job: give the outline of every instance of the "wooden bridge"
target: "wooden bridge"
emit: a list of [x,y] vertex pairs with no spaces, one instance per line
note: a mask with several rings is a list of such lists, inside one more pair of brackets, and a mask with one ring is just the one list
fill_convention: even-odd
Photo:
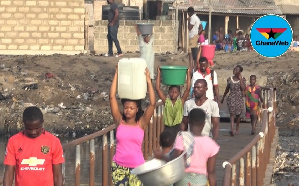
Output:
[[[230,126],[230,122],[220,122],[220,134],[217,142],[220,146],[220,151],[217,160],[216,168],[217,176],[217,185],[221,185],[225,186],[232,185],[236,185],[259,186],[263,184],[270,156],[271,147],[276,129],[275,123],[276,97],[276,90],[272,88],[263,88],[263,94],[267,107],[261,113],[262,120],[258,123],[256,135],[250,135],[251,129],[251,124],[245,122],[240,124],[239,134],[233,137],[229,135]],[[115,147],[114,139],[115,131],[115,125],[112,125],[107,128],[87,136],[75,140],[63,145],[66,160],[69,164],[64,166],[65,185],[88,185],[92,186],[97,185],[107,186],[112,185],[111,181],[110,166]],[[162,116],[163,107],[162,103],[157,103],[156,109],[149,125],[145,131],[143,150],[145,159],[151,158],[153,150],[159,147],[158,143],[159,135],[163,129]],[[68,158],[74,161],[70,164]]]

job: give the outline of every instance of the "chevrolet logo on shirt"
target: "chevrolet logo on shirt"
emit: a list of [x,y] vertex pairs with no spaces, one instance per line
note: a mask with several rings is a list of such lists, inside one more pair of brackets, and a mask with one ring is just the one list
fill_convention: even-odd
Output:
[[23,165],[35,166],[39,165],[43,165],[45,161],[45,159],[37,159],[37,157],[31,157],[28,159],[23,159],[21,163]]

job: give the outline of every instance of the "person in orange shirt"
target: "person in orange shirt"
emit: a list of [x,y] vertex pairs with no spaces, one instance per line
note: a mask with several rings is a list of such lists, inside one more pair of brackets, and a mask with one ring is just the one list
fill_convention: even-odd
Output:
[[9,140],[6,149],[4,162],[5,168],[4,178],[3,182],[4,186],[12,186],[14,177],[15,177],[15,186],[35,186],[39,185],[48,186],[63,186],[62,165],[64,161],[63,150],[59,139],[44,129],[43,126],[44,119],[41,111],[38,107],[32,106],[34,107],[28,107],[24,110],[23,115],[24,130],[13,136]]

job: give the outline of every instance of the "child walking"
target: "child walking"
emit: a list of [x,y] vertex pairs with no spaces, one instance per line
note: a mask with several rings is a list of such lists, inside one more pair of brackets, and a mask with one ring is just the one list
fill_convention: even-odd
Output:
[[118,103],[116,97],[116,93],[118,77],[118,68],[117,66],[110,90],[110,102],[111,110],[114,121],[116,125],[116,151],[111,165],[112,177],[113,184],[118,186],[121,185],[125,185],[138,186],[142,185],[140,180],[136,176],[131,174],[130,171],[145,162],[143,155],[142,148],[145,127],[149,124],[152,115],[153,115],[155,107],[155,94],[151,82],[150,74],[147,67],[145,71],[148,88],[150,103],[145,112],[143,110],[141,106],[141,100],[135,100],[123,99],[121,100],[123,107],[123,112],[121,113],[119,109]]
[[251,75],[250,78],[250,86],[249,84],[246,88],[246,117],[251,119],[251,123],[252,127],[251,135],[254,135],[256,131],[256,126],[258,118],[259,111],[259,107],[260,103],[264,103],[263,98],[261,94],[261,90],[260,86],[256,85],[256,77],[255,75]]
[[184,92],[182,97],[180,97],[180,86],[174,85],[169,86],[168,96],[165,96],[163,91],[161,90],[160,85],[160,78],[161,74],[159,66],[157,69],[156,88],[156,90],[160,99],[161,99],[164,104],[164,110],[163,121],[165,126],[165,130],[167,130],[171,132],[171,133],[175,135],[179,132],[180,128],[180,124],[182,120],[183,116],[183,106],[189,95],[189,93],[191,85],[191,76],[190,69],[187,70],[187,82],[186,89]]
[[207,186],[207,180],[210,186],[216,186],[216,174],[215,170],[216,164],[216,157],[219,151],[219,146],[214,140],[207,136],[202,136],[201,134],[205,124],[205,119],[206,115],[203,109],[198,108],[191,110],[189,117],[190,132],[179,132],[176,138],[173,151],[170,156],[166,156],[159,150],[155,151],[155,157],[166,161],[170,161],[180,156],[184,152],[186,152],[186,165],[185,174],[183,179],[175,183],[174,186],[185,186],[192,185]]
[[153,34],[149,35],[142,35],[140,31],[136,25],[136,30],[138,37],[139,46],[140,50],[140,57],[144,59],[145,59],[146,63],[147,63],[147,67],[150,73],[150,78],[153,79],[154,79],[154,59],[153,44],[154,38]]

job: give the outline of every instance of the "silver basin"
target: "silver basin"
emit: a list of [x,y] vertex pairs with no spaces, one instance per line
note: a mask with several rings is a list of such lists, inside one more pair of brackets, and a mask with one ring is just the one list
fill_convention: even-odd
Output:
[[142,35],[147,35],[147,34],[151,35],[153,30],[154,23],[137,23],[138,28]]
[[146,162],[138,167],[132,170],[131,173],[137,175],[139,179],[140,179],[144,186],[169,186],[174,183],[182,179],[184,175],[185,169],[185,162],[184,157],[185,153],[182,153],[179,157],[167,163],[164,161],[156,159],[151,160]]

